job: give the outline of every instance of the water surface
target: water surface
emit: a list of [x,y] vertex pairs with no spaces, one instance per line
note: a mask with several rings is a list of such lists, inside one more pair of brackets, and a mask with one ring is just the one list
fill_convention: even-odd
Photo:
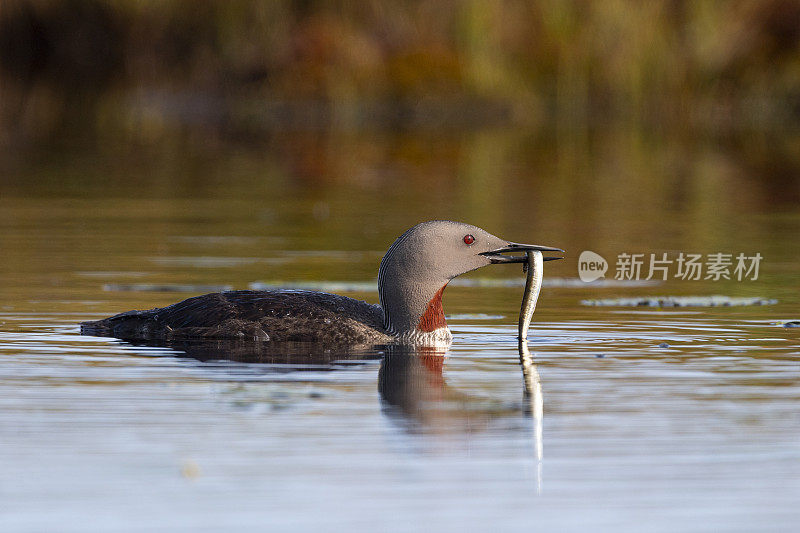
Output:
[[[523,139],[481,134],[430,147],[440,158],[428,158],[406,138],[329,140],[322,151],[304,144],[319,165],[314,172],[278,150],[244,150],[209,156],[167,148],[141,154],[68,150],[17,164],[6,176],[0,203],[0,520],[3,531],[213,531],[236,528],[283,530],[522,530],[793,530],[800,519],[800,352],[799,329],[779,325],[798,317],[800,211],[773,205],[774,193],[747,180],[751,168],[711,148],[683,154],[694,187],[680,187],[658,161],[673,161],[672,148],[602,146],[588,160]],[[555,283],[543,289],[529,337],[533,366],[521,367],[515,336],[521,288],[508,280],[524,277],[517,265],[484,268],[446,290],[444,303],[455,338],[450,350],[411,352],[383,347],[355,351],[302,345],[255,352],[235,346],[135,346],[112,339],[79,336],[78,322],[134,308],[152,308],[218,287],[244,288],[273,280],[337,285],[347,295],[376,302],[372,282],[383,250],[409,225],[428,218],[463,219],[509,239],[564,247],[568,260],[545,264],[545,278],[575,279],[579,252],[588,248],[611,258],[620,252],[761,252],[765,257],[759,281],[669,281],[654,285]],[[774,304],[755,307],[668,309],[582,306],[581,299],[708,295],[776,299]],[[374,146],[355,169],[337,167],[339,152],[355,153]],[[605,188],[621,170],[623,177],[648,168],[653,189],[622,179]],[[542,419],[537,422],[528,386],[534,374],[541,389]]]

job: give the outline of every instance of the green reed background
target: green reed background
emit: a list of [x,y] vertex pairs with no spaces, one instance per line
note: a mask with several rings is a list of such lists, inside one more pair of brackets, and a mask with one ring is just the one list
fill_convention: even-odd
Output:
[[0,7],[0,137],[5,145],[56,136],[67,126],[94,133],[132,135],[149,141],[173,134],[172,128],[203,125],[211,136],[251,135],[286,127],[345,129],[415,127],[454,129],[512,125],[535,128],[554,123],[570,129],[602,127],[610,120],[642,128],[693,129],[716,132],[796,127],[800,93],[800,2],[789,0],[742,0],[727,2],[656,1],[648,2],[559,0],[486,2],[481,0],[409,1],[245,1],[5,0]]

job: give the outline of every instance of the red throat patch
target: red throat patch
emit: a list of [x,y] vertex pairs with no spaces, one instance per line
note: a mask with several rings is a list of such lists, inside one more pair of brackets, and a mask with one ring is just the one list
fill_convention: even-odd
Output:
[[425,332],[431,332],[443,327],[447,326],[442,305],[442,296],[446,285],[439,290],[429,302],[425,312],[421,317],[418,326],[418,330]]

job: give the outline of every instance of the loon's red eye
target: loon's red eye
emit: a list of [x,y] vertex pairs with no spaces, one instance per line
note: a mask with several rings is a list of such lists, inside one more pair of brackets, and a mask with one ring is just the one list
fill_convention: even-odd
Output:
[[471,245],[475,240],[474,236],[470,234],[468,234],[463,237],[464,244]]

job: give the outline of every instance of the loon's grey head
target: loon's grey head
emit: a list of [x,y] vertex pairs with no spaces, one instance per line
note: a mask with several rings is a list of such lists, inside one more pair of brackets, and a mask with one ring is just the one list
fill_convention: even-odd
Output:
[[495,236],[476,226],[452,221],[430,221],[421,223],[409,229],[394,242],[381,261],[378,282],[380,299],[384,314],[384,325],[387,330],[399,336],[432,331],[446,327],[441,302],[441,295],[448,282],[455,277],[490,264],[525,262],[525,255],[502,255],[508,253],[529,250],[552,251],[564,251],[553,247],[513,243]]

